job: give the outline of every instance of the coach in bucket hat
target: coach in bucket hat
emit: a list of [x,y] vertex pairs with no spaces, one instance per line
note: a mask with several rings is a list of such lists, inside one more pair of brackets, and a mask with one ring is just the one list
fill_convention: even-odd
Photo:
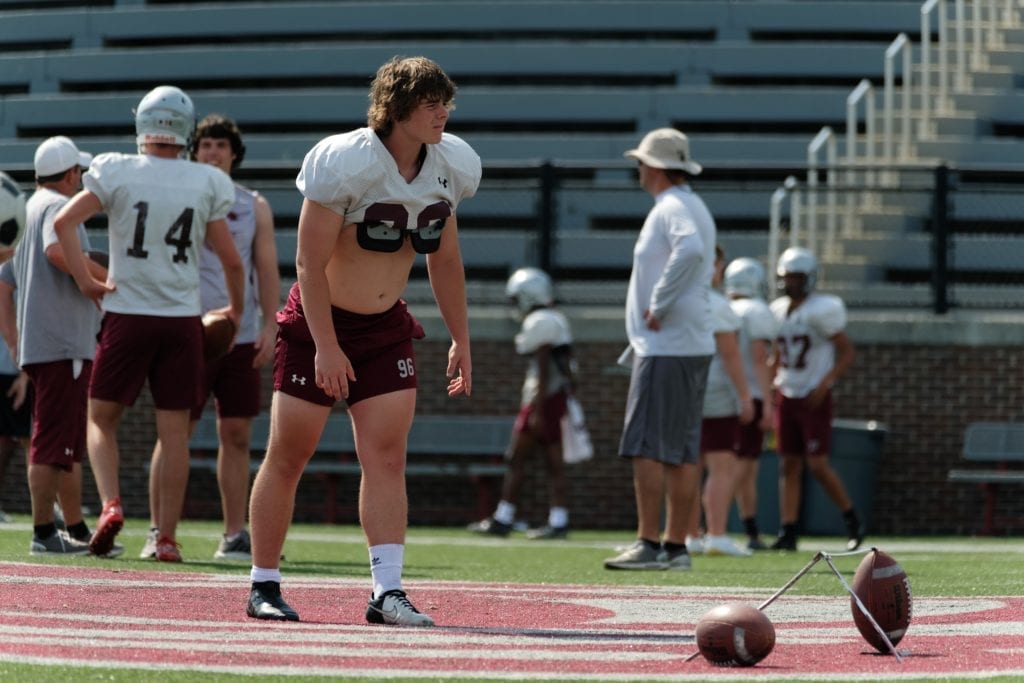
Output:
[[91,163],[93,158],[91,154],[79,151],[73,141],[65,136],[56,136],[47,139],[36,149],[34,160],[34,171],[37,179],[49,178],[60,175],[76,166],[87,169]]
[[669,170],[680,170],[692,175],[701,174],[702,166],[690,158],[688,137],[680,131],[670,128],[660,128],[652,131],[645,135],[638,148],[629,150],[624,153],[625,157],[634,158],[653,168]]

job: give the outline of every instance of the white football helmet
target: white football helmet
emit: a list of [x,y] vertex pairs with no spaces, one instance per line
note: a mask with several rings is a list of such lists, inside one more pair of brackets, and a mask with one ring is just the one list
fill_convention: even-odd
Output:
[[816,283],[818,268],[817,259],[811,251],[802,247],[790,247],[783,252],[778,261],[776,275],[781,279],[787,274],[803,274],[807,277],[805,289],[808,293],[813,289]]
[[763,298],[765,279],[765,271],[760,262],[752,258],[744,257],[732,260],[726,268],[724,274],[724,287],[727,295],[736,295],[753,298]]
[[179,88],[172,86],[159,86],[145,95],[134,112],[138,145],[152,143],[188,146],[196,124],[195,110],[191,99]]
[[554,301],[552,281],[546,272],[536,268],[526,267],[516,270],[508,279],[506,287],[506,295],[515,302],[520,311],[525,314],[539,306],[550,306]]
[[0,172],[0,246],[9,247],[16,246],[22,235],[26,221],[26,204],[27,198],[16,182],[5,173]]

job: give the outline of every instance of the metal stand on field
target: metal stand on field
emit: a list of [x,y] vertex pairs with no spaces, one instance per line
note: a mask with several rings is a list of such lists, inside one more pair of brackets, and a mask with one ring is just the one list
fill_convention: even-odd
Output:
[[[860,611],[867,619],[886,645],[889,651],[895,658],[897,662],[902,662],[902,655],[896,649],[889,638],[845,579],[832,562],[832,558],[852,556],[864,554],[878,550],[874,546],[867,549],[841,553],[830,553],[823,551],[818,551],[807,565],[802,569],[781,588],[757,607],[758,611],[763,611],[786,592],[816,564],[824,559],[844,588],[851,596]],[[700,654],[699,650],[686,657],[685,662],[689,662]]]

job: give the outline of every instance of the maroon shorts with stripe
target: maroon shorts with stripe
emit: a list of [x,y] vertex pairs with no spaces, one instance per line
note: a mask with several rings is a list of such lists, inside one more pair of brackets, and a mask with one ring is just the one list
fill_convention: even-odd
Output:
[[259,414],[261,406],[261,377],[259,368],[252,367],[256,354],[254,342],[235,345],[227,355],[215,361],[206,363],[203,381],[201,385],[201,400],[192,410],[191,416],[194,421],[200,419],[208,398],[212,394],[215,399],[217,417],[228,418],[251,418]]
[[764,440],[764,431],[758,426],[764,413],[764,405],[762,399],[753,399],[754,416],[751,422],[745,425],[740,425],[740,431],[739,446],[736,452],[739,458],[758,459],[763,450]]
[[[341,348],[352,364],[357,380],[349,383],[348,405],[379,395],[417,387],[415,360],[412,340],[425,337],[423,328],[408,311],[404,301],[400,300],[387,311],[377,314],[358,314],[332,307],[333,324]],[[335,399],[316,386],[314,362],[316,349],[303,312],[298,283],[292,286],[285,308],[276,315],[279,325],[274,364],[274,388],[278,391],[323,406],[333,406]]]
[[721,417],[703,418],[701,428],[701,444],[700,449],[701,453],[724,451],[731,451],[735,452],[738,447],[740,431],[739,417],[734,415]]
[[530,426],[529,419],[534,411],[533,403],[522,405],[513,426],[513,436],[522,433],[529,433],[538,443],[546,445],[557,443],[561,443],[561,419],[567,412],[567,392],[557,392],[544,398],[541,408],[544,417],[543,424],[543,430],[539,432]]
[[87,405],[93,361],[83,361],[81,371],[76,379],[72,360],[60,360],[51,362],[25,365],[24,369],[30,378],[35,391],[33,406],[33,435],[28,461],[35,465],[49,465],[69,472],[73,465],[82,461],[86,450]]
[[806,398],[788,398],[777,392],[775,402],[774,424],[777,440],[777,450],[779,454],[790,455],[827,456],[830,452],[832,429],[833,401],[831,392],[828,392],[822,401],[814,408],[810,407]]
[[191,410],[200,400],[199,391],[204,366],[202,352],[202,326],[200,317],[167,317],[107,312],[103,316],[90,387],[90,398],[116,402],[126,406],[133,405],[148,379],[155,407],[162,410]]

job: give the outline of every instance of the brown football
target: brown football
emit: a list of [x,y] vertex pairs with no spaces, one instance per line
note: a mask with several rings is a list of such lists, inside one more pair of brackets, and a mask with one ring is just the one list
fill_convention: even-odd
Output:
[[222,313],[210,312],[202,317],[203,335],[203,348],[204,360],[208,362],[217,360],[223,357],[230,349],[235,336],[235,324]]
[[714,608],[706,613],[696,625],[696,641],[700,652],[710,663],[720,666],[752,666],[765,658],[773,649],[775,642],[775,629],[768,617],[753,606],[740,603],[727,603]]
[[[907,574],[894,558],[880,550],[874,549],[863,558],[854,575],[851,587],[894,646],[903,638],[910,623],[912,612],[912,599],[910,583]],[[866,641],[880,652],[888,654],[890,650],[851,596],[851,610],[857,628]]]

